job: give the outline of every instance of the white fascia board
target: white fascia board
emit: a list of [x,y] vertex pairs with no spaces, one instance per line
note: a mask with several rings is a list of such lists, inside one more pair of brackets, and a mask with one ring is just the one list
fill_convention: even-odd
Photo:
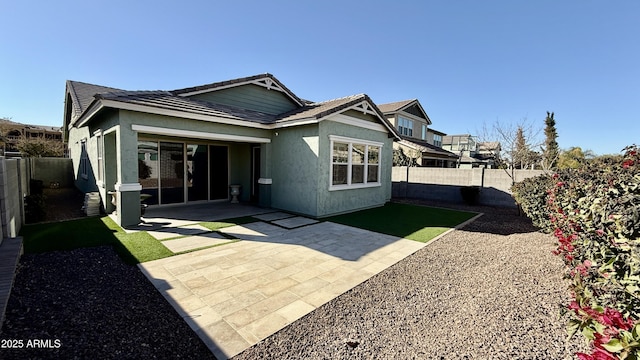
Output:
[[187,130],[183,130],[151,126],[132,124],[132,130],[134,131],[157,135],[163,135],[177,137],[193,138],[200,139],[214,140],[240,142],[261,143],[270,143],[272,139],[266,138],[245,136],[237,135],[203,132]]
[[338,115],[329,116],[324,119],[349,125],[368,129],[386,133],[389,132],[387,128],[381,124],[375,123],[368,121],[348,116],[341,114],[336,114]]
[[273,126],[274,129],[290,127],[295,126],[305,125],[312,124],[316,124],[320,121],[314,118],[305,118],[307,119],[302,119],[285,122],[277,123],[276,122]]
[[103,101],[99,101],[95,103],[94,103],[90,109],[89,109],[79,118],[75,121],[81,121],[76,125],[74,122],[70,123],[70,129],[73,125],[74,126],[79,128],[83,126],[97,113],[105,107],[103,103]]
[[384,143],[380,142],[373,141],[356,138],[347,137],[343,136],[335,135],[329,135],[329,139],[332,141],[340,142],[353,143],[365,145],[377,146],[382,148],[384,145]]

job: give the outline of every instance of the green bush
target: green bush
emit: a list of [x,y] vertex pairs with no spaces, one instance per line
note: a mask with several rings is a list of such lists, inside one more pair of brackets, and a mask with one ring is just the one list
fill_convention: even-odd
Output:
[[[637,359],[640,355],[640,156],[635,145],[625,148],[624,158],[618,163],[591,165],[582,169],[558,172],[548,179],[531,180],[514,186],[514,196],[524,211],[544,230],[552,231],[558,240],[558,247],[554,253],[562,257],[566,265],[566,274],[572,281],[572,292],[575,298],[567,307],[575,315],[568,325],[572,334],[579,331],[592,343],[593,354],[578,354],[581,359],[606,358]],[[548,213],[548,220],[543,216]]]
[[547,232],[552,232],[549,213],[546,207],[548,199],[548,193],[553,183],[552,177],[548,175],[542,175],[526,179],[513,185],[511,189],[516,202],[532,221],[534,225]]

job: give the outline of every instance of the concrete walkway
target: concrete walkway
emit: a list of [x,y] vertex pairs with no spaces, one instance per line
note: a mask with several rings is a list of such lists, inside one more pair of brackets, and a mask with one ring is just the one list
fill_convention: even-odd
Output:
[[[225,228],[221,231],[227,236],[241,240],[219,246],[140,264],[141,270],[219,359],[231,357],[271,335],[322,305],[425,246],[425,244],[329,222],[323,222],[279,212],[272,212],[254,216],[257,222]],[[200,244],[207,241],[230,241],[211,235],[201,234],[162,242],[179,241],[178,249],[192,242]]]

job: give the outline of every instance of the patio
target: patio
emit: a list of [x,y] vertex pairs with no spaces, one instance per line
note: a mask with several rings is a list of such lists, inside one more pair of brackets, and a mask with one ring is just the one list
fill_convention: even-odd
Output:
[[[425,244],[343,225],[245,205],[224,203],[157,208],[149,209],[140,227],[128,231],[145,230],[158,239],[187,235],[182,237],[163,241],[166,247],[178,249],[196,248],[218,244],[224,245],[139,264],[141,270],[158,290],[219,359],[231,357],[264,339],[423,247]],[[217,232],[198,228],[197,223],[241,216],[253,216],[256,222],[224,228]]]

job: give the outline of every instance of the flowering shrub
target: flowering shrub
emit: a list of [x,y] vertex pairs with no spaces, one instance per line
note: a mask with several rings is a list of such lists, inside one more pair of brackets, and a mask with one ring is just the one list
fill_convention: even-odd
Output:
[[635,145],[626,148],[622,163],[591,165],[579,170],[566,170],[547,176],[526,180],[513,187],[514,196],[524,211],[541,229],[554,234],[558,241],[558,246],[554,253],[563,257],[567,270],[566,274],[572,281],[572,292],[575,299],[567,308],[574,315],[569,324],[570,336],[578,332],[591,342],[593,352],[589,354],[578,353],[579,359],[640,359],[640,153]]

